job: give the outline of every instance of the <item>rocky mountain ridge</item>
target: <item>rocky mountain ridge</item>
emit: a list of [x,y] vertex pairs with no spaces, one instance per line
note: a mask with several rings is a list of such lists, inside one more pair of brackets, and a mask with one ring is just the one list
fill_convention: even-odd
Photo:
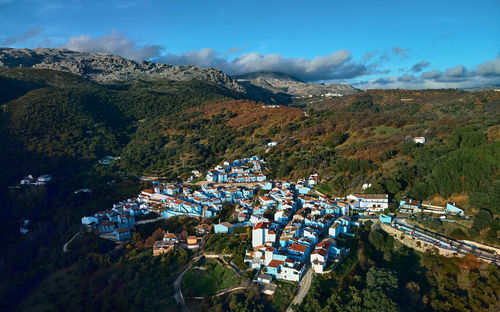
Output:
[[332,84],[310,83],[305,82],[299,79],[282,73],[272,72],[255,72],[243,75],[233,76],[236,81],[244,86],[248,89],[255,88],[261,88],[276,94],[288,94],[296,97],[319,96],[336,96],[349,95],[358,92],[358,90],[347,84]]
[[100,53],[77,52],[65,49],[59,49],[37,48],[32,50],[24,49],[0,48],[0,67],[20,67],[43,68],[74,73],[96,81],[103,82],[117,80],[124,80],[152,78],[163,78],[176,81],[199,80],[222,86],[235,91],[245,92],[244,88],[220,70],[215,68],[204,68],[196,66],[174,66],[166,64],[147,61],[138,61],[129,60],[119,56]]
[[285,74],[273,72],[256,72],[238,76],[232,78],[219,69],[215,68],[207,68],[196,66],[176,66],[148,61],[136,61],[127,59],[120,56],[101,53],[80,52],[63,49],[52,49],[46,48],[26,49],[0,48],[0,67],[12,68],[16,67],[37,68],[49,69],[73,73],[98,82],[123,81],[137,79],[149,79],[162,78],[176,81],[199,80],[246,94],[252,98],[259,101],[286,104],[290,103],[293,97],[297,98],[315,96],[337,96],[353,94],[359,91],[348,84],[330,84],[308,83],[294,77]]

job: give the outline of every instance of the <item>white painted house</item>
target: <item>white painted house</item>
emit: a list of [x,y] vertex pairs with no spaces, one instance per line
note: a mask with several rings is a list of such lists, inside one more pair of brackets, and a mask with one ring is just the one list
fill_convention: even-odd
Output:
[[414,137],[413,141],[416,143],[423,144],[425,144],[426,140],[425,137]]
[[347,199],[357,201],[355,207],[370,212],[381,212],[388,208],[388,194],[351,194],[347,196]]

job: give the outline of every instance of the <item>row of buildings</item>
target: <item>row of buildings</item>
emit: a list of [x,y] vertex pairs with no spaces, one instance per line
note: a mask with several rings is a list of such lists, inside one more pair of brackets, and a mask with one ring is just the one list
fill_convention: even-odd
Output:
[[405,213],[410,213],[412,214],[421,212],[425,212],[444,215],[452,215],[459,216],[463,217],[465,214],[464,209],[459,206],[455,203],[449,202],[443,207],[439,206],[425,205],[420,201],[408,197],[404,197],[406,198],[401,199],[399,205],[399,211]]
[[102,235],[114,236],[118,241],[130,239],[131,235],[131,230],[135,224],[135,217],[149,213],[150,209],[150,204],[140,198],[132,198],[115,204],[114,203],[112,208],[108,210],[98,212],[90,216],[86,216],[81,219],[82,225],[97,232]]
[[[263,282],[273,278],[297,282],[301,279],[309,262],[314,272],[323,273],[328,261],[337,257],[343,252],[343,248],[337,246],[336,238],[342,233],[349,233],[351,226],[355,223],[348,217],[349,211],[360,205],[360,201],[347,199],[335,199],[323,196],[313,197],[300,193],[298,185],[285,182],[276,182],[265,196],[259,196],[260,205],[254,208],[254,219],[261,221],[253,225],[252,232],[252,250],[247,251],[244,260],[248,267],[261,270],[265,275],[261,275]],[[274,213],[271,221],[263,216],[271,208]]]
[[[180,240],[176,234],[167,232],[163,236],[162,240],[156,241],[153,246],[153,255],[155,256],[163,254],[175,249],[179,247],[180,243]],[[198,249],[201,245],[201,238],[193,235],[189,235],[185,240],[185,247],[189,249]]]
[[223,165],[219,165],[212,170],[209,171],[206,175],[206,180],[210,182],[227,183],[253,183],[266,181],[266,176],[261,172],[264,168],[264,161],[257,156],[252,156],[254,157],[235,160],[231,162],[225,161]]

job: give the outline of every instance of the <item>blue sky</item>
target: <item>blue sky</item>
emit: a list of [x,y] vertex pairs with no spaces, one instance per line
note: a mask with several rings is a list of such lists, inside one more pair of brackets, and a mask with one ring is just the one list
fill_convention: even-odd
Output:
[[0,45],[19,48],[64,47],[74,50],[111,53],[134,59],[146,59],[169,63],[219,67],[229,74],[233,75],[260,70],[282,71],[308,81],[351,83],[362,88],[417,88],[466,87],[500,84],[500,1],[359,1],[225,1],[163,0],[159,1],[27,0],[0,0]]

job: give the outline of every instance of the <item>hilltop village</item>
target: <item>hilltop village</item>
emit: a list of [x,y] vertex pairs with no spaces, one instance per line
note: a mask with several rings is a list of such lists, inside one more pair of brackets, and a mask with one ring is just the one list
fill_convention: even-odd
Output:
[[[314,273],[324,273],[327,265],[350,251],[336,243],[340,234],[351,235],[351,227],[361,225],[358,219],[352,219],[349,215],[372,215],[382,213],[389,205],[388,194],[351,194],[344,198],[332,198],[315,191],[314,187],[320,182],[317,174],[293,183],[282,181],[268,181],[263,172],[266,162],[257,156],[226,162],[207,172],[205,182],[196,186],[197,190],[191,185],[162,183],[156,179],[152,181],[153,189],[143,189],[138,196],[115,204],[110,210],[103,211],[82,218],[82,225],[99,233],[102,237],[119,241],[130,240],[136,222],[135,218],[152,212],[159,215],[158,219],[176,216],[198,217],[200,221],[196,229],[197,236],[188,236],[186,248],[199,248],[204,235],[210,232],[231,235],[239,227],[250,227],[252,248],[245,253],[244,262],[248,268],[257,269],[261,272],[257,280],[273,292],[270,282],[273,278],[288,281],[299,282],[310,265]],[[154,256],[166,252],[176,247],[179,242],[178,237],[172,233],[166,233],[162,240],[156,242],[153,247]],[[232,223],[225,220],[203,221],[216,217],[219,211],[227,204],[235,205]],[[402,210],[420,211],[424,208],[420,202],[405,198],[400,204]],[[450,204],[445,210],[452,214],[463,215],[463,211]],[[390,224],[392,218],[382,214],[379,220]]]

